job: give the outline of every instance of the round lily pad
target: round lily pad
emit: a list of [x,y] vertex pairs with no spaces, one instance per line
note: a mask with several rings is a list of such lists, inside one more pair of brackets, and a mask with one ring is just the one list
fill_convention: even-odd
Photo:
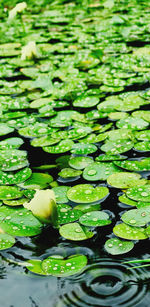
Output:
[[134,130],[141,130],[147,128],[149,125],[149,123],[142,119],[137,117],[127,117],[126,119],[122,119],[117,122],[116,125],[119,128],[128,128]]
[[132,141],[128,139],[123,139],[125,140],[119,139],[115,141],[116,142],[110,140],[106,141],[104,145],[102,145],[100,149],[105,152],[107,152],[107,154],[120,154],[130,150],[133,146],[134,145],[133,141]]
[[113,231],[115,235],[124,239],[131,240],[143,240],[148,238],[148,236],[146,232],[145,228],[142,228],[130,226],[123,223],[116,225],[113,229]]
[[108,253],[112,255],[118,255],[122,254],[127,253],[131,250],[133,249],[134,245],[134,243],[129,241],[124,241],[117,238],[110,238],[112,239],[108,239],[105,244],[105,248]]
[[80,155],[84,155],[96,152],[97,151],[97,147],[95,145],[91,144],[90,144],[79,143],[75,144],[72,146],[71,153],[74,154]]
[[28,125],[28,127],[25,127],[18,130],[18,133],[23,136],[26,137],[30,137],[28,138],[34,137],[38,137],[44,135],[50,134],[52,132],[52,128],[48,127],[49,126],[43,123],[38,123],[38,122],[32,125]]
[[20,199],[10,200],[3,200],[3,202],[5,205],[14,207],[23,205],[24,204],[27,202],[27,198],[18,198]]
[[131,188],[126,191],[126,193],[127,197],[128,197],[136,201],[149,202],[150,202],[150,185],[146,184],[146,185],[136,187],[136,186]]
[[53,177],[51,175],[43,173],[32,173],[32,174],[29,179],[28,179],[24,182],[19,184],[19,186],[25,189],[42,189],[48,187],[51,182],[53,181]]
[[2,206],[1,208],[0,206],[0,226],[3,230],[9,234],[16,236],[33,236],[39,234],[41,231],[42,224],[33,216],[31,212],[24,208],[20,207],[16,209],[16,208],[6,206]]
[[71,210],[72,208],[70,206],[62,204],[58,204],[60,205],[57,205],[58,215],[58,223],[61,224],[65,224],[73,222],[79,219],[79,218],[82,214],[82,212],[78,210]]
[[74,211],[77,210],[79,210],[83,214],[88,212],[101,210],[101,205],[99,204],[80,204],[74,207]]
[[21,138],[13,137],[11,138],[9,138],[2,141],[0,141],[0,151],[1,149],[10,148],[16,148],[20,147],[23,143],[23,140]]
[[114,173],[120,172],[120,169],[114,166],[114,164],[110,162],[104,162],[106,163],[100,162],[96,162],[92,163],[84,169],[83,174],[83,178],[89,181],[105,180],[109,177],[108,176]]
[[23,191],[21,191],[18,187],[8,186],[0,186],[0,199],[14,199],[22,197],[23,193]]
[[10,173],[10,172],[8,173],[7,171],[7,173],[0,171],[0,184],[3,185],[7,185],[18,184],[26,180],[31,176],[32,172],[30,168],[25,168],[15,173]]
[[110,161],[123,160],[127,158],[126,156],[117,155],[116,153],[116,155],[106,154],[102,154],[98,156],[97,156],[95,160],[98,161],[102,162],[100,161],[107,161],[105,162]]
[[49,146],[49,147],[47,146],[43,147],[43,150],[49,153],[54,154],[63,153],[71,150],[74,144],[75,143],[71,140],[67,139],[65,140],[64,140],[58,143],[57,145],[53,146]]
[[84,97],[82,95],[80,99],[80,97],[76,99],[73,103],[73,106],[76,107],[87,108],[92,107],[98,104],[99,102],[99,98],[95,96],[90,96]]
[[48,275],[43,271],[42,266],[42,261],[38,259],[30,259],[32,260],[28,260],[25,264],[27,269],[33,273],[41,275]]
[[82,174],[82,171],[73,169],[71,168],[65,168],[61,170],[62,171],[57,174],[63,178],[67,178],[79,176]]
[[138,171],[136,172],[143,171],[150,171],[150,158],[144,158],[146,159],[138,160],[134,160],[118,161],[114,161],[115,165],[116,165],[122,168],[126,169],[130,171]]
[[66,224],[60,227],[59,231],[61,236],[69,240],[76,241],[80,241],[88,239],[93,237],[94,235],[94,233],[90,231],[88,227],[82,226],[80,224],[76,223],[68,223],[70,224]]
[[6,124],[4,123],[0,123],[0,136],[2,136],[10,133],[14,131],[14,128],[10,127]]
[[134,149],[138,151],[150,151],[150,142],[148,141],[142,141],[144,142],[139,142],[134,145]]
[[139,226],[144,226],[148,223],[150,222],[150,208],[148,211],[148,206],[147,208],[139,209],[135,209],[129,210],[122,215],[121,218],[123,222],[127,224],[132,226],[136,226],[141,227]]
[[102,211],[91,211],[93,212],[88,212],[81,216],[79,220],[79,221],[82,225],[89,226],[93,226],[93,227],[109,225],[112,222],[109,219],[109,215],[106,213]]
[[142,131],[135,131],[135,136],[137,140],[148,141],[150,140],[150,130],[144,130]]
[[141,175],[137,174],[138,173],[121,172],[119,173],[115,173],[111,175],[107,178],[107,183],[112,186],[116,188],[125,189],[123,188],[128,188],[134,186],[144,184],[142,185],[146,184],[146,180],[145,179],[141,179]]
[[90,164],[93,163],[93,159],[89,157],[79,156],[74,157],[72,156],[69,161],[69,165],[73,168],[78,170],[82,169],[81,170],[83,169]]
[[90,203],[95,202],[104,198],[107,196],[108,196],[109,192],[108,188],[104,187],[98,187],[94,188],[92,185],[88,184],[79,184],[81,185],[77,185],[69,189],[67,193],[68,199],[76,203]]
[[35,138],[31,141],[31,145],[34,147],[39,147],[48,146],[58,143],[60,140],[60,138],[53,138],[50,136],[44,136],[39,138]]
[[4,233],[0,233],[0,250],[2,250],[12,247],[15,243],[15,238],[12,236],[8,234]]
[[59,277],[65,277],[73,275],[81,272],[86,265],[87,263],[87,257],[84,255],[73,255],[65,259],[60,259],[55,256],[48,257],[48,258],[42,261],[42,268],[44,272],[48,275],[51,275]]

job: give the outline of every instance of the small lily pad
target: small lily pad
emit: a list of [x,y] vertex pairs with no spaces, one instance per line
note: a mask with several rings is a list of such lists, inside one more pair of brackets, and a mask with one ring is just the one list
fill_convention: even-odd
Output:
[[149,202],[150,202],[150,185],[145,185],[143,186],[133,187],[127,190],[126,193],[127,197],[128,197],[136,201]]
[[49,153],[54,154],[63,153],[71,150],[74,144],[74,142],[72,140],[68,139],[61,141],[56,145],[54,146],[47,146],[43,147],[43,150]]
[[118,121],[116,125],[119,128],[123,128],[121,127],[134,130],[141,130],[147,128],[149,125],[149,123],[142,119],[137,117],[129,117],[131,116],[127,117],[126,119],[122,119]]
[[148,238],[148,236],[146,232],[145,228],[134,227],[127,225],[123,223],[116,225],[113,229],[113,231],[115,235],[124,239],[131,240],[143,240]]
[[112,255],[118,255],[122,254],[127,253],[131,250],[133,249],[134,245],[134,243],[129,241],[124,241],[117,238],[111,238],[106,241],[105,246],[104,246],[107,252]]
[[112,186],[116,188],[118,188],[122,189],[131,187],[137,185],[146,184],[146,180],[145,179],[141,179],[141,175],[136,173],[122,172],[118,173],[115,173],[111,175],[107,178],[107,183]]
[[74,211],[77,210],[79,210],[83,214],[88,212],[101,210],[101,205],[99,204],[80,204],[74,207]]
[[32,172],[30,168],[25,168],[15,173],[10,173],[10,172],[8,173],[7,171],[7,173],[0,171],[0,184],[3,185],[7,185],[18,184],[24,181],[25,181],[31,176]]
[[106,154],[102,154],[98,156],[97,156],[95,160],[98,161],[102,162],[100,161],[107,161],[105,162],[110,161],[124,160],[128,158],[125,156],[118,155],[116,154],[117,155]]
[[150,151],[150,142],[148,141],[142,141],[144,142],[139,142],[134,145],[134,149],[138,151]]
[[124,194],[120,196],[119,196],[118,200],[122,203],[130,206],[137,206],[137,202],[136,202],[132,200],[125,196],[127,195]]
[[4,233],[0,233],[0,250],[2,250],[12,247],[15,243],[15,238],[12,236],[8,234]]
[[85,96],[87,97],[82,96],[78,98],[73,102],[73,106],[76,107],[87,108],[92,107],[98,104],[99,102],[99,98],[95,96]]
[[78,144],[74,144],[72,147],[71,152],[72,154],[83,155],[89,154],[93,153],[97,151],[97,147],[95,145],[91,144],[77,143]]
[[60,138],[53,138],[50,136],[44,136],[39,138],[35,138],[31,141],[31,145],[34,147],[39,147],[48,146],[58,143],[60,140]]
[[0,136],[2,136],[10,133],[14,131],[14,128],[10,127],[6,124],[4,123],[0,123]]
[[62,171],[57,174],[63,178],[67,178],[79,176],[82,174],[82,171],[73,169],[71,168],[65,168],[61,170]]
[[80,224],[76,223],[68,223],[70,224],[66,224],[60,227],[59,231],[61,236],[69,240],[78,241],[80,241],[88,239],[93,237],[94,235],[94,233],[90,231],[88,227],[82,226]]
[[106,163],[100,162],[94,162],[92,163],[84,169],[83,174],[83,178],[89,181],[105,180],[109,177],[108,176],[114,173],[120,172],[120,169],[116,167],[114,167],[114,164],[110,162],[104,162]]
[[95,202],[104,198],[107,196],[108,196],[109,192],[108,188],[104,187],[98,187],[94,188],[92,185],[88,184],[79,184],[81,185],[77,185],[69,189],[67,193],[68,199],[76,203],[90,203]]
[[43,173],[32,173],[32,174],[29,179],[28,179],[24,182],[19,184],[19,186],[25,189],[42,189],[48,187],[51,182],[53,181],[53,177],[51,175]]
[[69,165],[75,169],[80,170],[81,168],[81,170],[88,166],[89,164],[93,163],[93,159],[89,157],[79,156],[74,157],[72,156],[69,161]]
[[142,209],[135,209],[129,210],[122,215],[121,218],[123,222],[129,225],[134,226],[141,227],[139,226],[144,226],[148,223],[150,222],[150,209],[146,208],[144,210],[144,208]]
[[112,222],[109,219],[109,215],[106,213],[102,211],[91,211],[93,212],[88,212],[81,216],[79,220],[79,221],[82,225],[89,226],[93,226],[93,227],[109,225]]
[[60,204],[61,205],[57,205],[58,213],[58,223],[61,224],[65,224],[73,222],[78,220],[79,218],[82,214],[82,212],[78,210],[72,210],[72,208],[71,207],[66,205]]
[[119,139],[115,141],[116,142],[110,140],[106,141],[104,145],[102,145],[100,149],[105,152],[107,152],[107,154],[120,154],[130,150],[133,146],[134,145],[133,141],[132,141],[128,139],[123,139],[125,140]]
[[136,172],[143,171],[150,171],[150,158],[144,158],[146,159],[138,160],[134,160],[118,161],[114,161],[115,165],[116,165],[122,168],[126,169],[130,171],[138,171]]
[[87,257],[84,255],[73,255],[65,259],[60,259],[55,256],[48,257],[48,258],[42,261],[42,268],[44,272],[48,275],[52,275],[58,277],[65,277],[69,276],[82,272],[87,263]]
[[22,197],[23,193],[23,191],[21,191],[18,187],[10,186],[0,186],[0,199],[16,199]]

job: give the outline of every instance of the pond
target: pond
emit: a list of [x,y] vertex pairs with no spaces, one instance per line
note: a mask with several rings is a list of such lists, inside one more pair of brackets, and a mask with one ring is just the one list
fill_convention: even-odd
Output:
[[100,1],[88,0],[67,1],[63,0],[50,1],[46,0],[20,2],[7,0],[0,4],[1,28],[0,57],[0,115],[0,268],[1,306],[6,307],[52,307],[98,306],[148,307],[150,299],[150,255],[149,248],[150,226],[150,154],[150,113],[149,109],[150,93],[150,36],[148,1],[128,0],[104,0]]

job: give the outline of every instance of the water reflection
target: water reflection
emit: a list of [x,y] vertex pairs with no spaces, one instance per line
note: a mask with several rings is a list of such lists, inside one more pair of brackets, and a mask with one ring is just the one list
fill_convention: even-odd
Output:
[[[146,273],[143,269],[129,270],[127,265],[122,265],[121,261],[109,258],[105,259],[102,259],[96,263],[88,266],[87,270],[77,279],[72,277],[71,279],[64,280],[60,280],[60,288],[61,292],[60,299],[57,306],[62,306],[63,307],[67,306],[72,307],[76,306],[83,307],[89,306],[93,307],[102,306],[107,306],[111,307],[120,306],[129,307],[134,306],[149,306],[147,297],[149,288],[149,283],[145,283],[140,281],[140,277],[147,278]],[[143,304],[144,299],[144,305]]]

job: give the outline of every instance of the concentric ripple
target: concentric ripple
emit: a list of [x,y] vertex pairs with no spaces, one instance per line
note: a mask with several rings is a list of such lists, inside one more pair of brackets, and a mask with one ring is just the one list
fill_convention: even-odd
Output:
[[89,265],[86,271],[76,279],[60,280],[59,290],[61,293],[60,299],[61,303],[59,306],[66,307],[66,306],[73,307],[77,306],[82,307],[101,307],[105,306],[113,307],[122,306],[126,307],[145,306],[149,305],[142,305],[142,301],[146,302],[146,296],[148,292],[148,285],[143,283],[144,282],[139,280],[141,275],[143,280],[144,271],[141,269],[128,270],[129,266],[122,264],[119,260],[115,260],[111,259],[103,259],[95,264]]

